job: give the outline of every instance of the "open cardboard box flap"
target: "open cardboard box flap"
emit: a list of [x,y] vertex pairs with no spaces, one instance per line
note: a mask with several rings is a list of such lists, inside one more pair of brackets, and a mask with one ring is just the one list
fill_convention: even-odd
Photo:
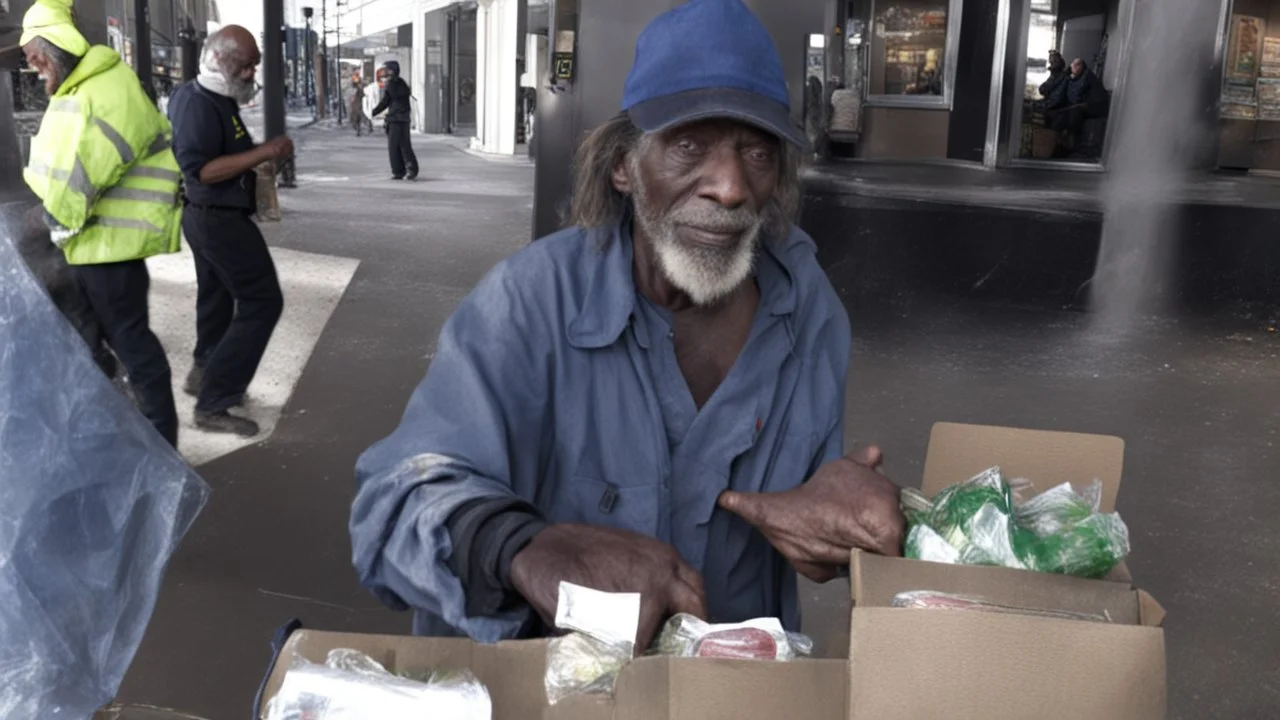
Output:
[[469,669],[487,686],[493,704],[494,720],[522,720],[537,716],[546,703],[544,681],[546,646],[545,641],[511,641],[489,645],[477,643],[465,638],[436,638],[327,632],[303,629],[291,634],[268,678],[261,707],[257,709],[259,719],[266,719],[267,704],[279,691],[285,675],[297,657],[316,663],[324,663],[330,649],[347,648],[365,653],[391,671],[425,674],[435,669]]
[[934,425],[927,451],[921,491],[930,498],[945,488],[969,479],[993,466],[999,466],[1007,479],[1024,478],[1033,482],[1036,495],[1068,480],[1078,490],[1082,490],[1096,478],[1102,482],[1101,510],[1108,513],[1115,510],[1123,470],[1124,442],[1120,437],[939,422]]

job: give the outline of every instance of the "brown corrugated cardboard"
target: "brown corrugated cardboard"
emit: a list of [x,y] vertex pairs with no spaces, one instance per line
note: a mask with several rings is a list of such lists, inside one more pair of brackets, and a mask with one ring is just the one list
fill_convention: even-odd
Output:
[[760,720],[780,718],[804,718],[808,720],[846,720],[848,665],[842,660],[804,659],[789,662],[647,657],[638,659],[621,670],[616,688],[614,720],[706,720],[713,718]]
[[933,428],[928,446],[921,489],[925,495],[931,497],[946,487],[962,482],[993,466],[999,465],[1007,478],[1025,478],[1032,481],[1037,493],[1069,480],[1078,491],[1095,479],[1102,481],[1101,511],[1114,512],[1123,469],[1124,441],[1119,437],[937,422]]
[[[1164,718],[1166,687],[1163,610],[1147,593],[1133,589],[1123,566],[1105,580],[1091,580],[1002,568],[955,566],[854,553],[851,566],[850,685],[850,720],[889,720],[944,717],[954,720],[1090,719],[1142,720]],[[998,464],[1008,478],[1028,478],[1038,493],[1067,480],[1080,490],[1097,477],[1103,484],[1101,509],[1114,511],[1123,469],[1123,441],[1114,437],[938,423],[930,438],[922,490],[929,496]],[[915,589],[979,596],[997,603],[1055,610],[1106,614],[1110,623],[954,610],[888,608],[896,594]]]
[[467,639],[355,634],[300,630],[290,636],[271,672],[258,713],[260,718],[266,718],[266,704],[280,689],[285,673],[297,657],[322,664],[331,649],[348,648],[365,653],[393,672],[424,673],[434,669],[470,669],[487,687],[493,702],[494,720],[523,720],[538,716],[545,704],[544,676],[546,643],[542,641],[503,642],[491,645],[475,643]]

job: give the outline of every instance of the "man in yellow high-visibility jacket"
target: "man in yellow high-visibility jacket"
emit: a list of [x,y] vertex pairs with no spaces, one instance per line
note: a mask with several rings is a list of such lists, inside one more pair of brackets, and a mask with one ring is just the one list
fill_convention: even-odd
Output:
[[177,445],[177,423],[169,365],[162,345],[149,328],[148,305],[149,276],[144,260],[150,256],[178,251],[181,231],[180,174],[172,149],[170,124],[146,95],[136,75],[110,47],[90,45],[73,23],[70,0],[39,0],[24,16],[21,44],[29,65],[40,73],[51,101],[32,145],[24,179],[42,202],[44,220],[104,327],[109,345],[124,365],[141,410],[170,444]]

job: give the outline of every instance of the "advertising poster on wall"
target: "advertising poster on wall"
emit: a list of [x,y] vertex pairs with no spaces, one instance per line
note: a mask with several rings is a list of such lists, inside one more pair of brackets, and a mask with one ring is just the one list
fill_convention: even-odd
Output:
[[1265,22],[1262,18],[1242,15],[1233,16],[1226,67],[1226,77],[1228,81],[1252,81],[1257,78],[1260,59],[1263,49],[1263,39],[1265,35]]

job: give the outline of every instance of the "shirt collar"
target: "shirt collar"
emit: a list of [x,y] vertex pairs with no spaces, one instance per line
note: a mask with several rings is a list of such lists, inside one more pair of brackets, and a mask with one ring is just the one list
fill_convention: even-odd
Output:
[[[630,323],[637,308],[637,298],[633,272],[633,244],[630,231],[631,215],[627,213],[608,231],[585,231],[584,241],[595,246],[587,251],[595,254],[595,262],[587,264],[589,277],[582,305],[570,319],[566,328],[569,342],[580,349],[597,349],[613,344]],[[757,276],[761,289],[761,303],[774,317],[794,313],[797,301],[796,274],[789,264],[790,250],[796,245],[810,240],[792,227],[786,239],[763,242],[762,256],[757,260]]]

